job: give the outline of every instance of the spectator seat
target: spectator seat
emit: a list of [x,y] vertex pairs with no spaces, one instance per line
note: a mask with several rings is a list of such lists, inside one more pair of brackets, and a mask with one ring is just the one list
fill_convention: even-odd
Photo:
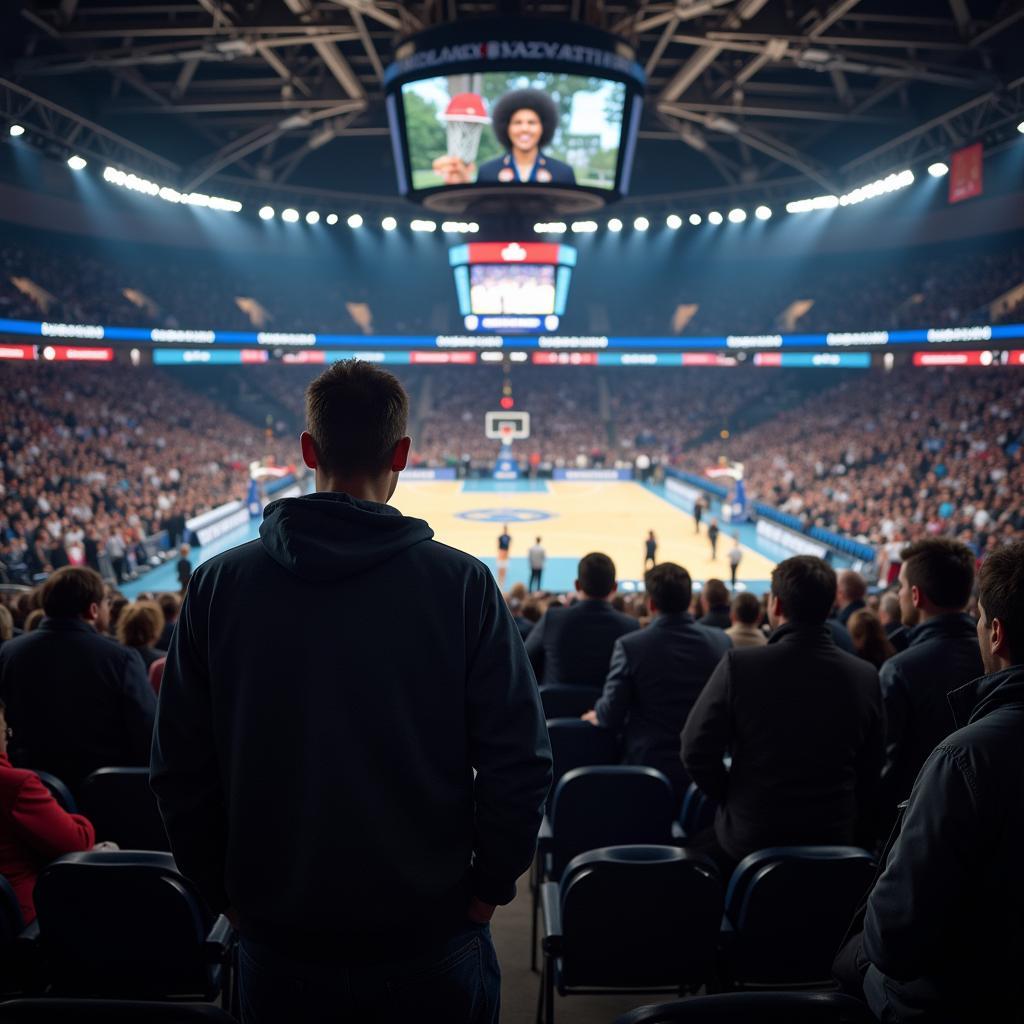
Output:
[[114,841],[122,850],[144,850],[169,852],[170,848],[155,796],[149,786],[149,769],[140,767],[100,768],[86,778],[79,791],[79,801],[83,812],[95,826],[97,841]]

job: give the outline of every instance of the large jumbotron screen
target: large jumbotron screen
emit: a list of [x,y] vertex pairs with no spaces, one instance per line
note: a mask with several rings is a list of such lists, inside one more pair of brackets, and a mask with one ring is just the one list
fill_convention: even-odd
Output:
[[471,313],[478,315],[493,315],[502,314],[542,316],[555,313],[555,265],[476,265],[470,267],[470,283]]

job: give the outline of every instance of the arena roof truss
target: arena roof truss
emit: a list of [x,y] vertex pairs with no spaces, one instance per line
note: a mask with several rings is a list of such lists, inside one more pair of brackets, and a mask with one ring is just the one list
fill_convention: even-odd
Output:
[[[1008,0],[669,0],[415,0],[43,0],[29,0],[21,5],[23,36],[0,81],[2,113],[44,132],[54,143],[75,146],[141,174],[161,175],[185,191],[210,187],[342,196],[310,168],[309,157],[339,140],[387,135],[382,76],[399,39],[424,27],[480,16],[510,14],[578,20],[617,34],[632,45],[649,81],[640,145],[678,142],[686,187],[667,188],[658,198],[835,193],[981,138],[990,147],[1005,143],[1024,116],[1024,89],[1019,74],[1024,5]],[[392,183],[384,181],[372,200],[385,199]]]

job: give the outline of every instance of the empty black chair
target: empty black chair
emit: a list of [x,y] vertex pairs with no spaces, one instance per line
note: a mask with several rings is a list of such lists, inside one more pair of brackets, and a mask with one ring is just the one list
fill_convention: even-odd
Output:
[[724,978],[737,985],[797,985],[829,982],[833,958],[853,915],[874,877],[875,863],[867,850],[846,846],[774,847],[750,854],[735,869],[727,889],[722,938],[722,968]]
[[594,707],[601,696],[602,691],[591,687],[557,684],[540,686],[539,692],[546,719],[577,718]]
[[70,814],[79,813],[76,801],[69,788],[64,782],[55,776],[45,771],[33,770],[62,808]]
[[553,772],[552,797],[560,779],[569,771],[581,767],[616,764],[620,758],[618,737],[609,730],[597,727],[576,717],[548,719],[547,724],[553,754]]
[[878,1024],[865,1004],[849,996],[833,992],[744,992],[683,999],[668,1003],[640,1007],[617,1018],[614,1024],[725,1024],[836,1024]]
[[237,1019],[218,1007],[210,1004],[182,1004],[127,1000],[102,1000],[41,998],[37,999],[21,999],[0,1003],[0,1024],[109,1024],[196,1024],[237,1024]]
[[63,856],[42,869],[35,890],[41,951],[46,961],[51,994],[63,996],[165,1000],[213,1000],[230,985],[228,977],[235,935],[225,917],[214,918],[190,882],[178,873],[171,855],[157,852],[93,851]]
[[114,842],[123,849],[159,851],[169,852],[170,847],[154,795],[149,786],[149,769],[132,768],[105,768],[95,771],[85,779],[79,791],[79,801],[83,812],[95,827],[97,840]]
[[574,859],[567,867],[559,883],[550,882],[543,885],[544,961],[537,1017],[548,1024],[554,1020],[554,994],[660,991],[682,992],[697,989],[714,977],[715,947],[723,901],[722,883],[711,860],[674,847],[629,845],[590,851]]
[[683,837],[691,838],[698,833],[713,825],[717,807],[717,803],[700,790],[695,783],[691,782],[684,796],[680,814],[679,823]]
[[[556,786],[550,818],[544,820],[538,846],[539,882],[558,879],[571,859],[586,851],[611,846],[672,843],[674,800],[670,781],[653,767],[600,765],[574,769],[566,774]],[[537,921],[539,910],[539,888],[534,887],[533,955],[531,962],[535,966]]]

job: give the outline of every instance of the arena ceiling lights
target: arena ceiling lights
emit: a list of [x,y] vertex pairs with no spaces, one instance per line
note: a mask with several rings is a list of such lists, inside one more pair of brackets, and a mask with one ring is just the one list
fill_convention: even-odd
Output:
[[916,179],[912,170],[906,169],[869,183],[842,195],[827,195],[788,202],[785,209],[790,213],[803,213],[816,210],[831,209],[841,206],[855,205],[867,200],[898,191],[913,184]]
[[[167,186],[161,186],[157,183],[130,173],[109,166],[104,169],[103,178],[107,183],[172,203],[206,208],[226,212],[239,213],[243,207],[239,201],[195,192],[185,194]],[[74,170],[85,166],[85,161],[78,167],[72,164],[72,160],[81,160],[81,157],[73,157],[67,162]]]

